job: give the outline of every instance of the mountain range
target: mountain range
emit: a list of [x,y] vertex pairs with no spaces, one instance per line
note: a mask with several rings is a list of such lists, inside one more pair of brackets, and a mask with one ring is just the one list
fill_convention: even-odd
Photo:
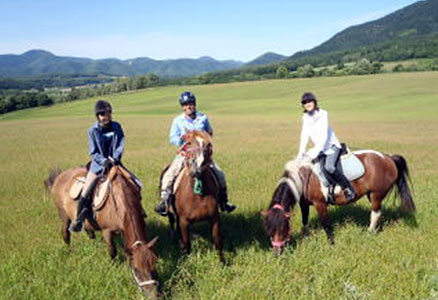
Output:
[[31,50],[19,55],[0,55],[0,77],[40,76],[58,74],[76,74],[91,75],[102,74],[112,76],[136,76],[151,73],[167,78],[196,76],[204,73],[240,67],[244,62],[230,60],[220,61],[210,57],[206,56],[195,59],[183,59],[155,60],[147,57],[122,60],[113,58],[107,59],[95,59],[61,56],[57,56],[45,50]]
[[427,37],[432,35],[438,33],[438,0],[428,0],[426,1],[420,1],[403,8],[379,19],[350,27],[338,33],[325,42],[314,48],[307,51],[298,52],[287,59],[289,60],[309,56],[344,51],[351,51],[363,47],[381,45],[392,41],[409,40],[414,40],[420,37]]

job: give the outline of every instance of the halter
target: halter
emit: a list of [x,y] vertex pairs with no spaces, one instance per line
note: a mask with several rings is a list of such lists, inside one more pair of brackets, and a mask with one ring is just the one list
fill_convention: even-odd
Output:
[[284,207],[280,204],[277,204],[273,205],[271,209],[275,209],[273,208],[280,209],[282,211],[284,211]]
[[[280,248],[285,246],[285,245],[289,240],[288,236],[285,240],[281,241],[273,241],[271,237],[271,243],[272,247],[276,248]],[[280,204],[276,203],[278,204],[273,205],[271,209],[273,209],[275,208],[280,210],[284,212],[286,212],[285,211],[284,207]]]
[[135,280],[138,286],[141,287],[149,285],[158,285],[158,281],[151,279],[153,280],[141,281],[139,280],[135,274],[133,269],[131,267],[131,270],[133,277]]
[[284,246],[286,243],[287,241],[288,243],[288,239],[286,239],[282,241],[272,241],[271,239],[271,245],[274,247],[279,248],[284,247]]
[[[158,281],[154,280],[140,281],[135,274],[133,269],[131,267],[131,271],[134,278],[138,286],[141,287],[149,285],[154,285],[158,284]],[[131,247],[134,248],[143,244],[145,242],[138,240],[134,242]]]
[[[154,280],[140,281],[135,274],[132,268],[131,267],[131,271],[134,278],[138,286],[141,287],[154,284],[152,285],[158,284],[158,281]],[[138,240],[134,242],[131,247],[134,248],[143,244],[145,242]]]
[[131,248],[135,248],[135,247],[140,245],[143,244],[144,244],[144,242],[139,240],[135,241],[132,245]]

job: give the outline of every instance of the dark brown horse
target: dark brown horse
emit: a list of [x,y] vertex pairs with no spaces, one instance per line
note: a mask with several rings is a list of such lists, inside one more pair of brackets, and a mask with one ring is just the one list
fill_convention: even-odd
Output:
[[[146,227],[141,204],[141,195],[139,187],[130,179],[128,174],[121,168],[114,166],[110,171],[108,176],[112,178],[110,192],[105,204],[101,209],[95,212],[95,222],[85,222],[84,227],[85,231],[94,239],[94,230],[102,230],[104,239],[107,243],[111,258],[115,259],[117,252],[114,242],[114,238],[118,233],[123,236],[124,247],[125,253],[129,260],[133,278],[139,288],[144,294],[154,298],[157,296],[157,282],[155,278],[155,267],[157,258],[153,252],[152,248],[158,237],[147,243]],[[65,171],[52,170],[45,184],[55,200],[55,204],[63,224],[62,229],[64,242],[68,245],[70,244],[70,233],[69,228],[71,221],[76,219],[77,203],[69,195],[70,188],[77,178],[86,174],[87,170],[81,167],[69,169]]]
[[[318,177],[313,170],[311,163],[307,162],[292,161],[286,164],[285,171],[274,193],[268,210],[261,212],[265,217],[264,222],[265,228],[271,239],[271,243],[276,254],[280,254],[290,236],[289,219],[291,210],[298,201],[302,215],[303,232],[307,231],[306,227],[308,223],[310,205],[314,206],[330,243],[333,243],[333,231],[328,216],[327,204],[322,186]],[[361,151],[357,156],[365,167],[365,174],[352,183],[357,195],[355,201],[366,194],[371,204],[372,209],[369,230],[375,233],[378,220],[381,214],[382,202],[387,194],[397,185],[402,207],[408,213],[415,213],[415,205],[413,201],[408,183],[409,173],[407,164],[404,158],[399,155],[388,156],[371,150],[369,151]],[[335,196],[336,205],[343,205],[348,204],[343,193],[339,192]]]
[[185,159],[180,181],[175,192],[175,199],[170,207],[168,216],[172,231],[175,233],[175,223],[180,234],[183,247],[186,253],[190,252],[191,247],[189,235],[189,228],[192,223],[206,220],[210,223],[213,242],[218,250],[220,261],[224,263],[225,261],[222,250],[222,238],[219,231],[220,221],[218,206],[218,183],[211,167],[213,163],[212,159],[213,149],[211,136],[207,133],[202,131],[193,131],[185,134]]

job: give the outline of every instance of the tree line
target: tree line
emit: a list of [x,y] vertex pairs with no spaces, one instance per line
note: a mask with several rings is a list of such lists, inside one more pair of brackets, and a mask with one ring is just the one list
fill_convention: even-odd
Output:
[[[374,74],[382,72],[383,62],[422,58],[431,58],[427,64],[397,64],[390,72],[438,71],[438,33],[426,38],[405,39],[359,48],[354,50],[342,51],[307,56],[298,54],[294,57],[279,63],[262,66],[243,67],[238,69],[209,73],[193,77],[168,79],[152,74],[142,76],[113,78],[94,76],[84,77],[55,76],[51,78],[11,79],[0,79],[0,114],[20,109],[39,106],[45,106],[59,102],[63,102],[159,86],[174,85],[195,85],[288,78],[302,78],[324,76],[340,76]],[[94,83],[75,87],[75,83],[85,83]],[[61,84],[62,88],[56,84]]]
[[54,103],[53,99],[45,93],[41,92],[18,92],[14,94],[0,94],[0,114],[23,109],[40,106],[48,106]]

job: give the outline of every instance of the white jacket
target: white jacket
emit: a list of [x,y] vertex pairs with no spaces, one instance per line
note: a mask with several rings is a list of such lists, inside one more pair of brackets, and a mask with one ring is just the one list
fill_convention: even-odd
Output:
[[[331,154],[332,150],[330,149],[332,145],[336,145],[337,147],[341,148],[339,141],[336,136],[332,129],[329,125],[328,120],[328,112],[322,109],[318,109],[311,115],[305,112],[302,118],[302,127],[298,158],[302,158],[305,153],[311,158],[316,158],[318,154],[322,151],[326,154]],[[309,138],[311,139],[315,146],[306,153],[306,149]]]

